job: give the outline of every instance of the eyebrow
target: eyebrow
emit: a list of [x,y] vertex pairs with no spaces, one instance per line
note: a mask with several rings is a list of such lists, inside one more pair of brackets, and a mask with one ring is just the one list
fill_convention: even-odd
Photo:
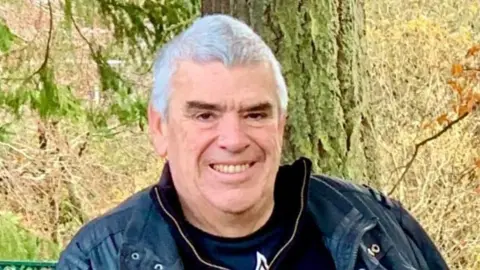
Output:
[[205,102],[199,101],[187,101],[186,110],[205,110],[222,111],[223,108],[219,105]]
[[261,103],[254,104],[245,108],[243,108],[239,111],[241,112],[245,112],[260,111],[272,111],[273,107],[273,105],[269,102],[259,102]]
[[[220,105],[201,101],[197,101],[193,100],[194,101],[187,101],[186,108],[187,111],[194,110],[199,110],[220,111],[224,111],[226,107]],[[272,111],[273,109],[273,105],[269,102],[260,102],[255,104],[254,104],[240,109],[239,112],[244,113],[244,112],[261,111]]]

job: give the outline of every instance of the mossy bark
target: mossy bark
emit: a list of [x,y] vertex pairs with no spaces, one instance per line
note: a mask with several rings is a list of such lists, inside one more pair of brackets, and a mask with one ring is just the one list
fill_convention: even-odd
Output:
[[284,162],[290,162],[300,156],[305,156],[313,160],[315,172],[352,179],[356,181],[372,179],[374,172],[373,160],[368,159],[371,145],[367,135],[369,126],[365,124],[367,119],[365,108],[368,83],[364,66],[363,40],[364,32],[364,14],[362,1],[354,0],[239,0],[235,1],[223,0],[203,0],[202,14],[220,13],[229,14],[241,19],[250,25],[260,34],[273,50],[282,65],[289,90],[289,115],[284,148]]

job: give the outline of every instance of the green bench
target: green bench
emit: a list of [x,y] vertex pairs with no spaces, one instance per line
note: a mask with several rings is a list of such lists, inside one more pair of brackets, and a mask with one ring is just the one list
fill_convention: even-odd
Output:
[[0,259],[0,270],[54,270],[56,267],[56,262],[49,262],[27,261],[1,261]]

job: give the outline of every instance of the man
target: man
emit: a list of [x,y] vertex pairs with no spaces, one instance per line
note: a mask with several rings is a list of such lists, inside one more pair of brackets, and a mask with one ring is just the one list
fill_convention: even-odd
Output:
[[165,46],[156,61],[154,75],[155,82],[148,113],[152,141],[157,153],[167,159],[160,182],[134,195],[115,209],[85,225],[72,240],[60,257],[58,269],[237,269],[245,270],[274,269],[337,269],[342,270],[365,269],[447,269],[445,262],[425,231],[398,203],[369,188],[310,173],[311,163],[307,158],[301,158],[292,164],[280,166],[282,143],[287,111],[287,89],[277,61],[268,46],[247,25],[225,15],[213,15],[200,18],[188,29]]

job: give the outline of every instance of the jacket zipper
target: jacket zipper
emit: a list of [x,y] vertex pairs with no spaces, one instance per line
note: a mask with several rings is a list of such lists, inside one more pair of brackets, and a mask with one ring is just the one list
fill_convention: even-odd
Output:
[[[204,260],[198,253],[193,245],[188,239],[182,230],[179,224],[173,215],[169,213],[163,204],[161,200],[159,192],[157,187],[155,187],[155,191],[157,199],[164,212],[168,215],[170,219],[172,219],[181,235],[184,240],[185,240],[192,250],[194,254],[200,262],[210,267],[223,270],[230,270],[230,269],[216,265],[210,263]],[[304,193],[306,185],[306,178],[307,172],[305,161],[304,162],[304,174],[302,187],[301,192],[301,204],[299,213],[296,219],[294,228],[293,233],[289,240],[287,242],[276,254],[268,267],[270,269],[283,251],[290,245],[294,238],[297,233],[298,228],[303,211],[304,207]]]
[[297,233],[298,228],[303,211],[304,207],[304,193],[306,185],[306,179],[307,171],[305,161],[303,161],[304,163],[304,174],[302,187],[301,191],[301,195],[300,210],[295,223],[294,230],[292,235],[285,245],[279,250],[272,260],[269,266],[269,268],[271,268],[282,252],[290,245],[294,238]]
[[164,206],[160,198],[160,197],[157,186],[155,189],[157,200],[161,206],[164,212],[172,219],[176,226],[182,237],[187,243],[190,247],[197,258],[200,262],[210,267],[223,270],[228,270],[230,269],[226,268],[212,264],[206,261],[200,256],[195,248],[185,235],[176,219],[170,214]]

